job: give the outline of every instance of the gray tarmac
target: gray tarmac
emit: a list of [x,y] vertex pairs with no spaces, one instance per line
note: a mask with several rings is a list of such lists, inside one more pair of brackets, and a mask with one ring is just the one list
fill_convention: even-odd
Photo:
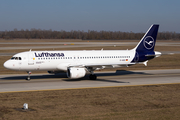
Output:
[[[139,43],[137,42],[2,42],[1,45],[11,44],[12,45],[20,45],[22,46],[8,47],[0,47],[0,50],[8,50],[25,49],[27,51],[31,49],[49,49],[56,50],[57,48],[61,48],[65,50],[68,50],[70,48],[79,48],[84,47],[82,48],[93,47],[99,47],[99,50],[103,48],[103,47],[114,46],[112,47],[129,46],[134,46],[134,47]],[[157,40],[156,46],[179,46],[180,48],[180,42],[158,42]],[[163,51],[162,54],[180,54],[180,51]],[[0,56],[12,56],[16,53],[0,53]],[[27,45],[27,44],[31,46],[24,46],[22,45]],[[51,46],[48,45],[51,44]],[[32,46],[35,45],[37,46]]]
[[126,71],[117,71],[99,72],[95,72],[95,73],[98,77],[97,76],[97,80],[90,80],[88,79],[88,75],[81,79],[75,79],[71,80],[66,77],[66,73],[62,73],[54,75],[48,74],[33,74],[31,75],[31,79],[30,81],[26,81],[25,79],[27,75],[28,74],[14,75],[0,75],[0,92],[7,92],[28,91],[48,90],[63,89],[72,89],[102,87],[106,87],[127,86],[147,85],[158,84],[165,84],[180,83],[180,69],[168,69],[166,70],[146,70]]
[[[0,47],[0,50],[6,50],[23,49],[48,49],[65,48],[63,49],[68,50],[68,48],[90,47],[95,47],[112,46],[116,46],[114,47],[123,46],[133,46],[135,47],[137,45],[139,41],[137,42],[13,42],[15,43],[11,42],[6,42],[0,43],[2,45],[10,44],[13,45],[23,45],[21,46],[15,47],[11,46],[13,47]],[[167,42],[158,42],[157,40],[156,46],[180,46],[180,42],[171,42],[173,43]],[[28,46],[22,46],[25,45],[23,44],[30,45]],[[51,44],[53,46],[48,46]],[[35,45],[37,46],[32,46]]]

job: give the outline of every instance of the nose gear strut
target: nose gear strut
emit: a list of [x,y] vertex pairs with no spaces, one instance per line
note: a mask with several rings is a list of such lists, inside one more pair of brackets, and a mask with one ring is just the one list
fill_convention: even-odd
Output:
[[28,75],[26,79],[27,80],[29,81],[30,79],[31,71],[26,72],[28,73]]

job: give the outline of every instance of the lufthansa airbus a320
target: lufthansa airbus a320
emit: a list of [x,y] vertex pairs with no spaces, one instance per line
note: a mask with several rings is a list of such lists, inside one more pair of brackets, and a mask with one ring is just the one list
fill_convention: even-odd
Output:
[[159,52],[154,51],[155,44],[159,26],[154,24],[149,29],[134,49],[128,50],[104,50],[82,51],[31,51],[23,52],[15,54],[10,60],[8,60],[4,63],[4,67],[8,69],[22,71],[27,71],[29,75],[27,76],[27,80],[30,80],[30,75],[31,71],[38,71],[42,70],[52,72],[64,71],[67,73],[67,77],[71,79],[75,79],[84,77],[87,73],[90,73],[89,78],[93,80],[97,78],[93,71],[103,69],[109,68],[126,67],[137,64],[142,63],[145,65],[147,65],[148,60],[152,59],[161,55],[161,53]]

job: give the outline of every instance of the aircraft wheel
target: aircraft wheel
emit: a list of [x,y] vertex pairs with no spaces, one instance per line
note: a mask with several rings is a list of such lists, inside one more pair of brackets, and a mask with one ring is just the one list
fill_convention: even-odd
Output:
[[26,79],[27,80],[29,81],[30,79],[31,71],[27,71],[28,75]]
[[26,79],[27,80],[29,81],[30,79],[29,75]]
[[89,76],[90,80],[96,80],[97,78],[97,76],[95,75],[90,74],[92,75]]

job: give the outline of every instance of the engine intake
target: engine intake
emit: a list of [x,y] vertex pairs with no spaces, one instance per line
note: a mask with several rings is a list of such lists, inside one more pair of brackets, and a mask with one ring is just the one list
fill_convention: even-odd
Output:
[[73,79],[81,78],[85,76],[86,72],[87,71],[83,68],[68,68],[67,71],[67,77]]

